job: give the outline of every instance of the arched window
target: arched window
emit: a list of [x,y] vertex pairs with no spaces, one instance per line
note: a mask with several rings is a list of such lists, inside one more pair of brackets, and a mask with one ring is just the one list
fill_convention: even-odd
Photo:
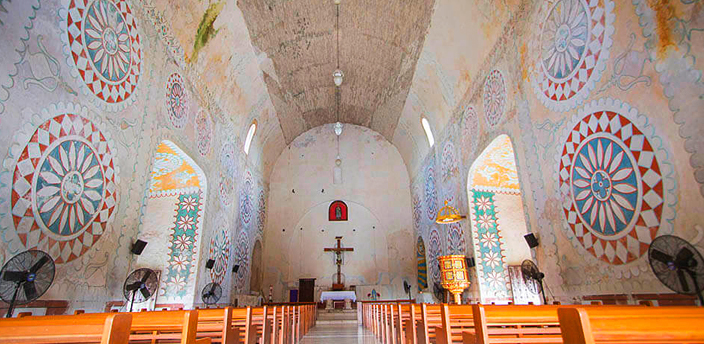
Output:
[[346,204],[342,201],[338,200],[331,203],[329,210],[329,221],[348,221],[348,209]]
[[257,124],[256,120],[252,122],[252,123],[247,134],[246,141],[245,139],[244,151],[247,155],[248,154],[251,144],[257,128]]
[[425,117],[421,117],[421,123],[427,137],[428,143],[431,148],[434,144],[434,138],[428,121]]

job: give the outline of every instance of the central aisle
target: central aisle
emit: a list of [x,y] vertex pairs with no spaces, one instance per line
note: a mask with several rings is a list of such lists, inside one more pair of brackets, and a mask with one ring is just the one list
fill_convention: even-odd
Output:
[[371,332],[358,325],[355,323],[346,323],[330,324],[325,323],[321,324],[318,324],[310,330],[310,331],[302,340],[301,344],[314,344],[323,343],[346,344],[377,344],[379,343]]

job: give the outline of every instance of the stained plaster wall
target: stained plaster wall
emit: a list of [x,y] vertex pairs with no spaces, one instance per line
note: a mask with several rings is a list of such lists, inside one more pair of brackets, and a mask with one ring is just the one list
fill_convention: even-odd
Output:
[[[339,153],[341,160],[342,184],[333,184],[333,170],[338,152],[337,140],[332,123],[312,129],[295,139],[278,159],[271,175],[269,200],[270,206],[265,236],[264,257],[264,289],[273,284],[275,301],[288,301],[288,290],[297,288],[298,278],[315,277],[318,290],[330,290],[335,267],[332,253],[324,253],[322,248],[335,246],[335,236],[342,235],[342,245],[354,248],[354,252],[347,252],[342,270],[346,277],[346,286],[383,286],[383,298],[403,298],[403,280],[415,283],[415,258],[407,253],[414,252],[410,206],[409,180],[399,153],[383,136],[367,128],[346,124],[339,139]],[[329,222],[327,217],[329,204],[337,199],[345,201],[349,209],[349,222]]]
[[[282,137],[260,77],[256,56],[252,50],[246,29],[233,3],[223,3],[218,11],[232,20],[213,23],[207,39],[194,45],[199,18],[207,11],[207,4],[199,3],[180,10],[179,15],[192,24],[180,26],[171,20],[175,8],[167,1],[31,1],[0,2],[0,38],[5,44],[0,60],[0,149],[3,161],[0,212],[1,229],[0,264],[28,248],[47,250],[57,261],[55,281],[42,299],[70,301],[70,309],[103,310],[107,301],[122,301],[122,285],[129,272],[140,266],[129,250],[131,245],[151,219],[146,207],[150,175],[157,145],[164,139],[172,141],[202,169],[210,187],[200,220],[203,230],[199,243],[199,264],[193,272],[197,281],[187,293],[195,296],[212,277],[204,267],[206,258],[219,256],[227,261],[221,303],[228,303],[237,293],[248,293],[248,264],[254,242],[260,235],[265,217],[267,184],[263,180],[263,152],[266,141],[270,150]],[[84,28],[107,32],[86,21],[84,9],[104,5],[114,23],[127,23],[114,37],[130,56],[111,67],[123,67],[131,76],[124,78],[106,68],[102,75],[90,71],[100,63],[100,48],[113,52],[114,46],[103,46],[99,38],[82,36]],[[101,173],[90,176],[84,171],[84,190],[99,188],[98,194],[47,188],[62,167],[54,166],[45,157],[51,155],[63,164],[81,159],[70,150],[84,146],[91,148],[100,156],[91,166],[102,164]],[[37,221],[51,221],[32,213],[52,210],[47,195],[65,194],[56,204],[69,203],[84,196],[103,208],[85,210],[84,226],[69,216],[63,230],[36,225]],[[253,118],[258,120],[259,129],[247,157],[242,150],[243,138]],[[235,243],[227,259],[223,250],[210,250],[226,240]],[[238,68],[209,63],[229,55]],[[228,88],[211,88],[213,78],[227,78]],[[74,124],[73,131],[67,125],[62,132],[51,118]],[[186,91],[178,96],[169,96],[175,82]],[[243,265],[238,276],[232,277],[230,271],[234,263]],[[39,169],[50,179],[36,183]],[[97,91],[98,82],[107,89],[105,93]],[[105,80],[117,79],[112,88]],[[67,112],[76,116],[53,117]],[[64,153],[55,145],[63,141]]]
[[[570,302],[585,295],[605,294],[669,292],[650,271],[644,250],[655,235],[674,234],[687,240],[703,252],[701,216],[696,207],[702,202],[701,153],[703,148],[701,113],[704,89],[701,81],[704,5],[701,1],[507,1],[494,8],[490,0],[461,3],[438,3],[394,141],[409,168],[416,214],[441,205],[443,189],[450,190],[461,213],[467,214],[466,175],[477,155],[499,134],[509,134],[514,144],[527,228],[539,237],[541,245],[533,254],[547,275],[546,282],[557,299]],[[600,249],[593,249],[594,229],[582,229],[585,221],[568,216],[573,201],[568,182],[560,182],[562,156],[573,149],[571,141],[582,143],[590,139],[569,135],[583,118],[606,110],[618,113],[622,125],[633,123],[648,141],[644,151],[621,133],[612,141],[625,146],[640,178],[647,173],[655,180],[631,182],[638,201],[653,204],[654,212],[645,207],[634,213],[639,225],[648,224],[651,230],[637,229],[632,221],[615,236],[605,235]],[[590,7],[591,21],[587,64],[580,64],[582,83],[574,82],[575,92],[562,101],[549,101],[542,91],[546,74],[540,62],[550,63],[550,49],[556,38],[541,27],[559,12],[551,12],[557,3]],[[446,251],[441,239],[435,248],[429,238],[435,225],[421,216],[415,216],[415,234],[424,238],[428,251]],[[448,142],[454,145],[459,177],[445,180],[441,163],[449,152],[443,149]],[[436,136],[436,146],[428,148],[418,119],[421,115],[428,117]],[[596,129],[593,121],[587,135],[606,130],[618,134],[618,123]],[[653,173],[649,158],[655,156],[660,173]],[[616,260],[612,247],[617,247],[626,263]],[[505,91],[497,81],[495,69],[502,75]],[[480,41],[478,50],[465,44]],[[471,238],[468,226],[463,225],[467,240]],[[473,26],[472,30],[456,30],[463,26]],[[622,161],[621,168],[632,166]],[[643,154],[649,161],[639,161]],[[505,236],[515,235],[508,229]]]

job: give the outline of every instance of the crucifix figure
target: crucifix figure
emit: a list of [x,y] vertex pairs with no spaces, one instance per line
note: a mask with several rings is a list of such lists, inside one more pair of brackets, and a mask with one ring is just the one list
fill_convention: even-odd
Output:
[[341,290],[345,288],[342,284],[341,277],[342,253],[346,251],[354,251],[354,248],[345,248],[341,247],[341,242],[342,236],[336,237],[337,243],[336,247],[328,248],[324,248],[324,252],[335,252],[335,263],[337,266],[337,283],[333,283],[333,290]]

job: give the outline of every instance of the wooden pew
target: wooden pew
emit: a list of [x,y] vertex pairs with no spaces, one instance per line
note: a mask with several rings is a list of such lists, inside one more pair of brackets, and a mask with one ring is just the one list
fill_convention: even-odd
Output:
[[7,319],[0,319],[0,342],[5,343],[90,343],[113,344],[127,344],[132,318],[131,314],[109,314],[103,317],[82,317],[73,315],[59,316],[44,316]]
[[437,344],[443,344],[462,343],[463,339],[463,333],[465,330],[474,328],[473,313],[473,305],[457,305],[441,304],[441,326],[435,328],[436,338]]
[[212,343],[233,344],[239,344],[239,329],[233,326],[232,319],[233,311],[233,307],[225,307],[227,308],[213,309],[204,309],[198,311],[197,338],[210,338]]
[[472,318],[474,325],[472,330],[463,332],[463,343],[484,344],[493,343],[561,343],[560,329],[557,317],[557,311],[560,306],[550,305],[537,306],[525,305],[499,306],[485,306],[477,304],[472,306]]
[[441,311],[441,306],[438,304],[421,304],[421,321],[417,329],[417,338],[418,344],[429,344],[436,343],[436,337],[435,328],[442,326]]
[[698,307],[641,307],[637,310],[616,308],[585,308],[562,308],[558,310],[559,321],[562,329],[562,338],[565,344],[622,343],[704,343],[704,308]]

